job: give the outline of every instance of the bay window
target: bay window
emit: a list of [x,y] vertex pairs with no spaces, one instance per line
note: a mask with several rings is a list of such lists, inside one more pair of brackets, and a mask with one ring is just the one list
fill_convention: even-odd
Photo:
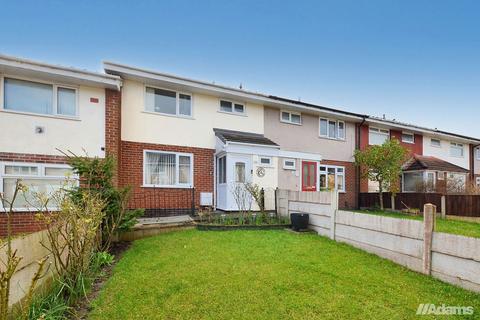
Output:
[[8,208],[13,200],[13,197],[17,181],[21,179],[21,183],[27,187],[27,191],[19,193],[16,198],[13,207],[18,210],[36,211],[41,205],[38,201],[39,195],[45,195],[51,198],[47,206],[50,209],[55,209],[58,205],[52,195],[71,185],[66,182],[67,178],[72,175],[72,170],[68,165],[45,164],[32,164],[8,162],[0,163],[0,190],[3,194],[5,199],[4,203],[0,203],[0,207]]
[[48,83],[37,82],[18,79],[5,77],[3,80],[3,109],[12,111],[23,112],[46,115],[51,115],[68,116],[72,117],[77,115],[77,89]]
[[145,110],[150,112],[154,112],[164,114],[177,116],[190,117],[192,116],[192,96],[188,94],[159,88],[150,87],[146,87],[145,102]]
[[325,137],[333,139],[344,140],[345,138],[345,123],[342,121],[332,120],[324,118],[320,118],[319,131],[320,138],[321,137]]
[[188,188],[193,186],[193,155],[185,153],[178,153],[158,151],[144,151],[144,186],[151,187],[184,187]]
[[320,191],[331,190],[337,190],[341,192],[345,191],[345,167],[334,166],[320,165],[319,170],[319,181]]

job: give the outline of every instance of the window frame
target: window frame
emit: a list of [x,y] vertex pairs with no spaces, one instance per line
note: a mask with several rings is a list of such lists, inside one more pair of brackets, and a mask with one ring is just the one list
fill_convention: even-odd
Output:
[[375,145],[371,143],[370,134],[373,130],[373,133],[383,135],[387,137],[387,140],[390,139],[390,131],[389,129],[385,129],[378,127],[373,127],[369,126],[369,132],[368,130],[369,136],[369,145]]
[[[404,143],[411,144],[415,144],[415,134],[412,132],[403,132],[402,130],[401,137],[401,141]],[[405,136],[410,136],[412,137],[412,141],[405,140],[404,137]]]
[[[79,108],[80,110],[79,86],[71,85],[58,82],[42,80],[42,79],[19,76],[7,74],[0,74],[0,111],[5,112],[37,116],[58,118],[69,119],[78,119],[80,115]],[[5,79],[10,79],[41,84],[48,85],[52,85],[52,112],[51,114],[26,111],[19,110],[7,109],[5,105]],[[75,92],[75,115],[64,115],[58,113],[58,88],[62,88],[76,91]]]
[[[289,124],[298,125],[303,125],[303,118],[301,113],[299,112],[290,111],[284,110],[280,110],[280,122]],[[300,121],[299,123],[295,122],[292,122],[292,113],[293,115],[297,115],[300,117]],[[289,115],[289,120],[285,120],[282,118],[282,114],[284,113],[288,113]]]
[[[0,193],[4,193],[4,179],[17,179],[40,180],[57,180],[62,179],[66,180],[66,175],[60,176],[46,175],[45,173],[47,168],[68,169],[74,169],[67,164],[42,163],[28,162],[14,162],[2,161],[0,164]],[[37,174],[35,175],[10,174],[6,174],[5,166],[28,167],[37,167]],[[37,208],[14,207],[14,211],[19,212],[34,212],[38,211]],[[71,179],[75,181],[75,185],[78,186],[79,184],[79,179],[78,175],[72,173]],[[4,207],[2,202],[0,202],[0,212],[8,209]],[[49,207],[46,209],[54,211],[60,209],[57,207]]]
[[480,147],[477,147],[475,150],[476,160],[480,160]]
[[[149,188],[177,188],[190,189],[194,188],[194,153],[185,153],[169,151],[153,150],[148,149],[144,149],[143,154],[142,177],[143,175],[142,187]],[[174,154],[176,162],[175,163],[175,184],[171,185],[147,184],[146,181],[146,167],[147,153],[168,154]],[[190,156],[190,184],[179,183],[179,156]]]
[[[225,185],[227,182],[227,159],[226,155],[222,155],[222,156],[217,157],[217,183],[220,185]],[[222,172],[220,172],[220,163],[221,159],[224,163]]]
[[[290,158],[286,158],[282,160],[283,165],[283,169],[288,170],[296,170],[296,159]],[[293,162],[293,166],[290,166],[286,164],[287,161],[291,161]]]
[[[190,119],[194,118],[193,117],[194,101],[194,95],[191,93],[157,86],[146,84],[144,84],[144,101],[143,112],[160,115],[174,117]],[[176,96],[176,113],[174,114],[149,110],[147,110],[147,88],[157,89],[166,91],[175,92]],[[190,115],[186,115],[180,114],[180,95],[186,95],[190,97],[191,104],[190,105]]]
[[[322,175],[326,176],[327,185],[328,183],[328,169],[335,169],[335,188],[338,192],[345,193],[346,191],[346,171],[345,173],[346,168],[343,166],[330,165],[322,164],[321,161],[318,165],[318,190],[322,192],[322,188],[320,185],[320,180]],[[341,189],[337,189],[338,184],[338,180],[337,177],[339,176],[343,176],[343,188]],[[321,170],[322,167],[325,167],[325,171]],[[339,172],[339,169],[342,169],[342,172]],[[327,189],[328,191],[328,186]]]
[[[450,143],[449,155],[452,157],[459,158],[464,158],[465,156],[464,144],[461,143],[451,142]],[[452,150],[456,148],[462,151],[460,156],[452,154]]]
[[[247,104],[243,102],[233,100],[229,99],[219,98],[218,101],[218,112],[222,113],[235,115],[242,116],[247,116],[247,110],[246,112],[247,106]],[[221,110],[221,102],[223,101],[228,102],[232,104],[232,111],[229,111]],[[239,112],[235,111],[235,107],[236,103],[238,105],[242,105],[243,107],[243,112]]]
[[[442,144],[440,139],[432,138],[430,138],[430,145],[431,147],[440,148],[442,147]],[[436,141],[438,141],[438,145],[433,144],[434,139]]]
[[[319,137],[334,140],[346,141],[346,125],[345,121],[329,118],[323,117],[319,117],[319,128],[318,133],[319,131]],[[330,137],[329,132],[330,134],[329,126],[330,122],[335,122],[335,137]],[[321,129],[322,121],[326,121],[327,125],[327,128],[326,135],[322,135]],[[339,138],[340,128],[340,123],[344,124],[343,125],[343,138]]]
[[[269,156],[259,156],[259,166],[266,167],[272,167],[273,165],[273,158]],[[262,159],[268,159],[269,161],[269,163],[267,164],[262,163]]]

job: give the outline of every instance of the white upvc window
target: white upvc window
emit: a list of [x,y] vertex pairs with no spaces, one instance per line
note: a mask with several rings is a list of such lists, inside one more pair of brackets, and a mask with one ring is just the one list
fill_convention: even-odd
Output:
[[402,173],[402,192],[434,192],[436,187],[437,173],[434,171],[411,171]]
[[381,145],[387,141],[389,139],[390,133],[388,129],[384,129],[372,127],[370,127],[369,130],[369,144],[372,145]]
[[192,95],[188,93],[174,91],[166,89],[150,86],[145,86],[145,111],[180,117],[192,117]]
[[337,190],[341,192],[345,192],[345,168],[341,166],[337,166],[325,165],[320,164],[319,169],[319,185],[320,191],[331,190]]
[[301,113],[294,112],[288,111],[283,111],[283,109],[280,113],[280,121],[286,123],[298,125],[301,125],[302,123]]
[[245,104],[243,103],[231,101],[229,100],[222,99],[219,101],[220,105],[220,112],[224,112],[229,113],[240,115],[245,115],[246,111]]
[[480,160],[480,147],[477,147],[475,151],[477,161],[478,160]]
[[319,121],[319,135],[320,137],[324,137],[332,139],[345,140],[345,122],[343,121],[335,120],[324,118],[320,118]]
[[227,176],[226,163],[226,156],[222,156],[217,159],[217,175],[218,183],[221,184],[225,184],[227,180],[226,174]]
[[260,156],[259,159],[259,164],[262,166],[272,166],[272,158],[270,157],[264,156]]
[[440,148],[441,146],[441,140],[432,138],[430,140],[430,144],[433,148],[434,147]]
[[[7,201],[4,203],[0,203],[0,211],[7,209],[12,200],[17,181],[21,180],[22,184],[27,187],[27,191],[18,194],[13,207],[19,211],[37,211],[41,205],[38,201],[38,196],[42,194],[50,197],[64,188],[73,186],[71,184],[67,184],[66,180],[69,176],[74,182],[74,184],[78,184],[78,177],[73,175],[73,171],[68,165],[56,164],[47,164],[15,162],[2,162],[0,165],[0,193],[2,193]],[[53,210],[57,209],[58,204],[53,201],[56,199],[51,199],[47,209]]]
[[296,170],[296,160],[294,159],[283,159],[283,169],[288,170]]
[[144,178],[144,187],[189,188],[193,187],[193,154],[187,153],[179,153],[148,150],[144,150],[144,160],[143,164]]
[[464,156],[464,146],[463,144],[451,142],[450,147],[450,155],[454,157],[463,158]]
[[402,132],[401,139],[402,137],[402,142],[412,144],[416,143],[415,142],[415,137],[413,133],[407,132]]
[[6,76],[0,78],[1,87],[0,90],[0,104],[1,110],[24,113],[64,117],[78,117],[78,89],[71,86],[41,81],[34,81],[30,79]]
[[480,187],[480,177],[476,177],[475,182],[476,180],[476,186],[479,187]]

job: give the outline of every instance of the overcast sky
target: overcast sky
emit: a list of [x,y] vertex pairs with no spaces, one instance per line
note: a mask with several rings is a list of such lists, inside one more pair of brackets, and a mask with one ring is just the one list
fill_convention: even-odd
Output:
[[366,113],[439,129],[480,137],[480,1],[291,1],[285,3],[262,1],[129,1],[121,5],[119,1],[0,1],[2,10],[0,20],[0,53],[53,63],[99,71],[103,59],[236,87],[241,83],[245,89],[282,96],[360,113]]

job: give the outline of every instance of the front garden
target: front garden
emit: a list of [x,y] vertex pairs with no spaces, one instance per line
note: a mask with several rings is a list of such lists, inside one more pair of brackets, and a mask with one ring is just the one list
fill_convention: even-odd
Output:
[[282,230],[258,231],[206,232],[189,230],[163,234],[158,236],[136,241],[115,267],[114,273],[92,305],[91,319],[310,319],[413,319],[420,303],[443,304],[457,306],[473,306],[478,314],[480,307],[480,295],[465,290],[408,270],[391,262],[346,245],[340,244],[312,233],[297,234]]

